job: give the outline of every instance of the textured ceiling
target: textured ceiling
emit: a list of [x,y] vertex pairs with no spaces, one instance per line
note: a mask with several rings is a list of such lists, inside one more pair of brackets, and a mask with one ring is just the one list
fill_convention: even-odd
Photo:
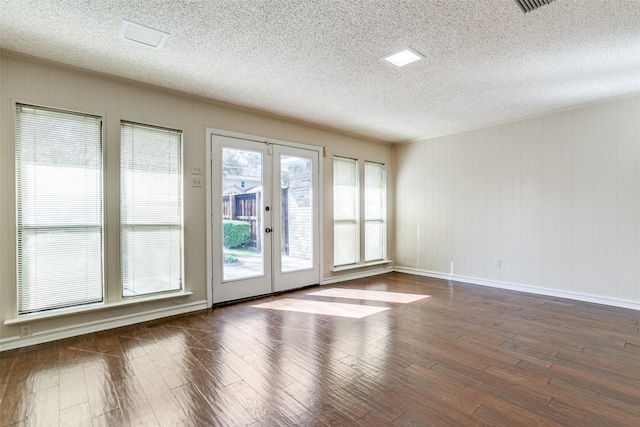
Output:
[[[0,48],[240,105],[378,140],[397,142],[442,135],[549,112],[612,97],[640,93],[640,0],[558,0],[525,15],[513,0],[452,0],[430,1],[406,0],[236,0],[196,1],[110,0],[106,1],[42,0],[0,0]],[[122,18],[169,32],[170,37],[163,50],[151,49],[118,39]],[[409,46],[427,58],[399,70],[379,59],[384,55]]]

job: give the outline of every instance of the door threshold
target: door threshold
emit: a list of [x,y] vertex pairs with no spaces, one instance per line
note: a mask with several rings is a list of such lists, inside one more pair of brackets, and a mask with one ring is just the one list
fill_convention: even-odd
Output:
[[252,296],[244,298],[228,301],[221,302],[212,304],[212,309],[220,308],[233,305],[239,304],[264,298],[277,296],[288,293],[305,289],[308,289],[320,286],[319,282],[318,284],[307,285],[297,288],[288,289],[288,290],[279,291],[267,294]]

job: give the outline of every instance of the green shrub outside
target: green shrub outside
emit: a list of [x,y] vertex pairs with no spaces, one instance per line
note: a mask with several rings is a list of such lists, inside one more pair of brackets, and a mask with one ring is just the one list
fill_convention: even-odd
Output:
[[235,255],[224,252],[223,253],[223,263],[228,264],[230,264],[235,263],[239,261],[237,257]]
[[250,224],[242,221],[224,220],[223,223],[224,247],[233,248],[248,246],[250,242],[251,232]]

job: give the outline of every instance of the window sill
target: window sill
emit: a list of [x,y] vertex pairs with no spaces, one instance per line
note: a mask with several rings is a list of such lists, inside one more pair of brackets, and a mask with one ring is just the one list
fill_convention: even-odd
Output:
[[122,307],[143,303],[181,298],[193,295],[193,292],[188,291],[186,292],[175,292],[155,295],[151,296],[131,297],[121,301],[113,303],[98,303],[85,306],[65,308],[30,314],[20,315],[16,318],[4,320],[4,325],[16,325],[30,322],[86,313]]
[[393,263],[393,260],[379,260],[381,261],[366,262],[368,263],[359,264],[355,264],[343,266],[335,267],[330,270],[333,272],[337,272],[350,270],[367,267],[385,264]]

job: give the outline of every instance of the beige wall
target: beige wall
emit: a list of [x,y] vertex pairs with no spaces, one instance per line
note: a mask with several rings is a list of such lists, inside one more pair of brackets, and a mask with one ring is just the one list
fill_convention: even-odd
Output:
[[[640,97],[637,96],[545,116],[399,146],[396,151],[397,182],[396,201],[396,266],[435,275],[450,275],[453,262],[453,278],[500,286],[512,284],[549,294],[569,296],[640,308],[640,231]],[[496,267],[496,260],[501,260],[501,268]],[[637,304],[617,304],[624,301]]]
[[[391,146],[233,108],[157,88],[3,53],[0,59],[0,113],[1,117],[0,172],[0,343],[10,341],[18,335],[18,326],[6,326],[2,322],[16,316],[15,196],[14,129],[13,102],[17,101],[96,114],[104,117],[105,135],[105,259],[107,303],[119,302],[119,174],[119,124],[121,119],[181,129],[184,133],[184,157],[185,173],[190,174],[190,164],[201,164],[207,153],[205,134],[207,127],[325,147],[323,191],[324,202],[322,215],[324,251],[323,258],[324,278],[337,276],[331,272],[333,243],[332,234],[332,158],[334,154],[382,162],[389,166],[389,196],[393,201],[393,151]],[[192,296],[182,299],[138,304],[32,322],[33,333],[37,335],[51,331],[64,331],[77,325],[99,322],[141,312],[206,300],[206,254],[205,187],[184,186],[185,245],[185,289],[194,292]],[[393,225],[393,208],[389,206],[389,217]]]

